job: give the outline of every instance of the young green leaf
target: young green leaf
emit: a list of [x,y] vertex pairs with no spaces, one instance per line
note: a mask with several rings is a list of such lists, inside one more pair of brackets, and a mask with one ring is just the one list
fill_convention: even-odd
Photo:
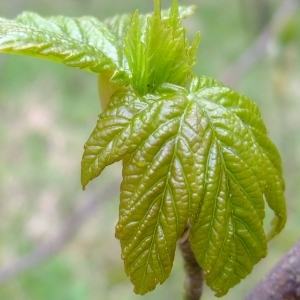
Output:
[[264,204],[264,198],[276,214],[274,227],[271,234],[275,235],[283,228],[286,218],[283,181],[281,175],[281,162],[277,151],[269,140],[259,112],[255,104],[242,95],[222,86],[218,82],[211,80],[204,78],[192,83],[193,91],[189,97],[201,106],[204,114],[208,119],[212,137],[210,141],[210,150],[207,155],[205,178],[202,184],[203,188],[200,195],[202,203],[198,209],[196,218],[191,221],[191,245],[198,262],[205,271],[205,279],[208,285],[220,296],[226,294],[229,289],[251,272],[253,265],[266,255],[266,238],[263,230]]
[[[126,33],[130,26],[132,19],[132,14],[122,14],[124,15],[119,15],[115,16],[112,18],[106,19],[104,22],[108,29],[117,37],[121,45],[123,42],[123,38],[126,34]],[[179,18],[184,19],[194,14],[195,12],[196,7],[194,6],[189,6],[187,7],[183,6],[179,6],[178,11],[179,9]],[[170,13],[170,9],[168,10],[162,10],[161,12],[161,16],[163,20],[168,18]],[[140,15],[140,19],[141,19],[143,24],[145,24],[147,20],[147,18],[151,17],[151,14],[146,14],[144,15]]]
[[135,12],[130,26],[124,38],[124,49],[132,76],[132,87],[142,95],[149,93],[153,93],[158,86],[163,83],[169,83],[181,86],[185,86],[192,73],[192,69],[196,60],[196,50],[198,46],[200,35],[197,35],[191,47],[185,36],[185,29],[181,27],[181,23],[182,17],[179,17],[178,2],[174,1],[168,17],[163,19],[160,12],[160,1],[155,1],[155,10],[153,15],[149,16],[145,22],[144,18],[140,18],[137,11]]
[[[121,187],[121,197],[119,221],[116,230],[116,236],[120,239],[126,272],[130,277],[137,293],[143,294],[155,288],[156,284],[161,283],[169,276],[173,262],[176,242],[183,232],[187,224],[191,224],[190,233],[190,242],[197,261],[204,270],[206,283],[220,296],[226,294],[228,290],[250,273],[253,267],[267,252],[267,241],[263,227],[265,198],[275,213],[278,223],[274,225],[273,234],[277,234],[281,230],[286,218],[283,192],[284,188],[280,170],[280,158],[266,135],[266,130],[256,105],[243,96],[223,86],[215,80],[204,77],[194,79],[191,84],[192,93],[188,94],[184,89],[164,84],[157,89],[158,94],[132,98],[131,107],[135,101],[140,109],[133,114],[128,114],[128,102],[121,102],[122,94],[115,93],[115,97],[121,97],[119,101],[114,98],[107,109],[108,115],[114,108],[114,103],[118,103],[118,118],[126,115],[126,122],[118,122],[118,133],[113,133],[114,129],[105,138],[101,131],[99,124],[105,124],[105,111],[100,117],[92,143],[88,142],[83,159],[85,170],[94,170],[94,175],[90,176],[89,180],[105,167],[106,162],[102,157],[109,157],[109,163],[116,159],[123,159],[123,181]],[[96,149],[92,160],[88,160],[85,156]],[[105,147],[94,148],[105,141]]]
[[[123,160],[123,175],[119,219],[116,229],[116,237],[120,239],[126,272],[135,286],[135,291],[140,294],[153,290],[158,283],[164,282],[171,272],[177,241],[186,228],[190,226],[190,243],[197,261],[205,272],[205,281],[220,297],[251,272],[253,267],[267,252],[267,241],[282,230],[286,221],[286,212],[280,155],[269,138],[257,106],[244,96],[224,86],[213,78],[193,76],[192,69],[196,59],[196,51],[200,36],[198,34],[190,47],[181,24],[182,19],[193,12],[193,8],[180,8],[176,0],[169,11],[160,12],[160,0],[154,0],[155,10],[153,14],[140,16],[137,11],[130,17],[126,15],[117,17],[102,23],[91,17],[78,18],[56,17],[44,18],[32,13],[24,13],[14,21],[0,19],[0,52],[22,54],[48,59],[91,71],[99,74],[99,86],[104,111],[100,115],[96,126],[86,144],[82,160],[81,180],[83,188],[107,166],[117,161]],[[266,238],[264,230],[265,201],[275,214],[271,231]],[[184,86],[192,78],[189,94]]]
[[[269,234],[267,239],[271,238],[282,230],[286,221],[286,213],[285,200],[283,195],[284,187],[284,183],[282,177],[281,159],[278,151],[274,145],[267,136],[267,131],[260,114],[258,107],[251,101],[244,96],[225,87],[221,83],[206,77],[194,79],[191,84],[191,89],[198,97],[207,98],[225,108],[232,113],[236,115],[249,130],[251,140],[260,146],[254,148],[258,151],[253,151],[252,159],[254,159],[252,167],[258,179],[260,185],[261,191],[265,196],[266,200],[270,207],[274,212],[276,216],[273,221],[273,228]],[[242,140],[246,144],[246,135]],[[258,156],[253,154],[257,152]],[[259,162],[259,157],[261,158]]]
[[120,90],[114,94],[106,110],[100,115],[96,126],[85,146],[82,163],[81,181],[83,188],[94,178],[100,175],[103,169],[107,166],[122,159],[127,152],[131,151],[134,145],[126,142],[129,135],[135,133],[136,128],[135,128],[132,120],[135,115],[143,110],[147,104],[134,93],[130,91]]
[[79,68],[98,73],[112,71],[119,69],[119,58],[121,51],[115,40],[114,35],[110,33],[102,23],[93,18],[86,17],[75,19],[59,16],[45,19],[34,13],[23,13],[14,21],[9,21],[4,19],[0,19],[0,52],[20,54],[42,58],[62,63],[68,66]]
[[[141,114],[136,116],[145,126],[139,130],[143,133],[144,139],[140,141],[135,150],[123,159],[123,180],[121,188],[120,218],[116,228],[116,236],[120,239],[122,248],[122,256],[124,260],[126,272],[135,286],[135,293],[143,294],[155,288],[156,284],[164,282],[169,275],[172,268],[177,240],[182,234],[186,226],[190,206],[200,201],[197,192],[199,181],[202,175],[196,169],[194,162],[199,151],[198,141],[193,140],[193,136],[189,135],[196,111],[195,103],[189,101],[185,95],[169,94],[158,99]],[[195,129],[199,129],[200,124],[194,124]]]

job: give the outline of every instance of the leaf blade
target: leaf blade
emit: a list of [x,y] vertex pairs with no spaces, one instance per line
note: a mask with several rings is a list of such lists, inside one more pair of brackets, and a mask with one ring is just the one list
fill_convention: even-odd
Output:
[[[266,255],[266,237],[263,229],[264,207],[264,196],[269,204],[271,200],[276,217],[280,210],[283,218],[275,226],[274,232],[278,233],[284,227],[285,209],[282,180],[278,158],[278,151],[272,154],[266,152],[262,144],[272,152],[274,146],[266,136],[266,130],[257,107],[243,96],[224,87],[216,81],[205,78],[200,78],[192,82],[192,92],[189,97],[198,104],[209,121],[209,126],[213,133],[213,138],[210,142],[210,151],[207,157],[205,179],[202,183],[204,192],[198,216],[192,224],[190,241],[193,250],[199,263],[206,272],[205,277],[208,285],[215,291],[217,296],[222,296],[234,285],[251,272],[253,265]],[[272,175],[266,175],[267,171]]]
[[[173,96],[167,95],[161,100],[157,100],[153,103],[153,107],[159,107],[159,119],[155,118],[157,111],[153,109],[153,115],[147,118],[153,122],[144,127],[148,129],[149,135],[142,140],[134,152],[126,157],[123,168],[123,181],[121,187],[121,198],[119,220],[116,230],[116,237],[120,239],[126,272],[135,286],[135,292],[143,294],[155,288],[158,283],[162,283],[169,275],[172,267],[177,240],[183,232],[187,224],[187,218],[193,198],[197,198],[197,192],[198,186],[195,177],[194,151],[199,148],[189,141],[188,134],[196,107],[183,96]],[[201,176],[200,170],[197,176]]]
[[133,131],[132,120],[135,114],[141,112],[145,108],[146,104],[141,101],[135,93],[125,90],[118,90],[112,97],[108,106],[101,115],[100,113],[96,126],[85,145],[81,165],[81,182],[83,190],[90,181],[100,175],[103,169],[107,166],[122,159],[122,158],[135,146],[126,142],[128,137]]
[[[121,43],[122,45],[122,40],[126,34],[127,30],[129,29],[132,18],[132,14],[121,14],[123,15],[118,15],[112,18],[106,19],[104,22],[110,31],[116,35],[118,39]],[[179,14],[180,18],[184,19],[194,14],[197,7],[193,6],[179,6]],[[168,17],[170,13],[170,10],[162,10],[161,13],[163,19],[169,18]],[[142,23],[145,23],[147,18],[152,15],[150,14],[146,14],[144,15],[140,15],[140,20],[141,18]]]
[[62,63],[68,66],[84,69],[95,73],[114,71],[117,69],[117,58],[119,50],[113,40],[113,36],[109,32],[104,25],[100,26],[94,19],[84,18],[75,19],[64,17],[51,17],[47,19],[33,13],[23,13],[14,21],[9,21],[4,19],[0,19],[0,52],[19,54],[38,57]]
[[[236,116],[242,125],[247,129],[245,132],[248,136],[247,140],[257,151],[252,150],[254,161],[252,159],[252,168],[258,179],[260,185],[261,191],[265,196],[269,206],[274,212],[275,216],[272,222],[272,227],[271,231],[268,235],[270,239],[282,230],[286,221],[286,208],[284,194],[285,185],[282,176],[281,158],[277,149],[267,136],[267,131],[257,107],[254,103],[239,93],[235,92],[215,81],[206,77],[195,79],[196,84],[192,82],[193,89],[198,96],[217,104]],[[212,84],[206,84],[210,82]]]

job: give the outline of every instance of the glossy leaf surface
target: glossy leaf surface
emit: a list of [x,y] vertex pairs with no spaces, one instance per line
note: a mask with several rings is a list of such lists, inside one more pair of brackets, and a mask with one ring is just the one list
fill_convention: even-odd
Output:
[[[112,18],[106,19],[104,22],[107,26],[108,29],[118,37],[118,41],[122,44],[122,39],[125,35],[131,24],[132,18],[132,14],[122,14],[124,15],[119,15],[115,16]],[[179,18],[184,19],[194,14],[196,8],[195,6],[191,6],[185,7],[183,6],[179,6],[178,10]],[[161,12],[161,16],[163,20],[169,18],[170,13],[170,9],[168,10],[162,10]],[[151,14],[146,14],[144,15],[140,15],[140,18],[143,24],[145,24],[147,20],[147,18],[151,17]]]
[[134,13],[131,24],[124,38],[124,49],[132,76],[132,87],[142,95],[149,93],[153,93],[160,84],[166,83],[175,84],[179,86],[185,86],[192,74],[192,69],[196,61],[196,52],[200,38],[199,33],[195,38],[194,43],[190,46],[185,36],[185,30],[181,25],[182,18],[179,14],[178,1],[174,1],[168,17],[162,18],[160,10],[160,1],[155,1],[155,10],[152,16],[146,19],[140,18],[137,11]]
[[[100,175],[105,167],[117,161],[123,161],[123,178],[121,189],[119,219],[116,229],[116,237],[120,240],[126,272],[134,285],[136,293],[145,294],[167,279],[172,269],[177,241],[188,226],[190,243],[197,261],[205,272],[205,280],[217,296],[221,296],[249,274],[254,266],[267,252],[267,241],[282,230],[286,221],[286,211],[280,154],[269,138],[257,106],[244,96],[207,77],[196,77],[192,71],[196,58],[196,51],[200,36],[190,45],[185,36],[185,30],[181,25],[182,19],[193,13],[193,7],[185,8],[178,7],[178,1],[174,0],[170,10],[160,12],[160,0],[154,0],[155,10],[153,14],[139,15],[137,11],[132,16],[126,15],[107,20],[103,23],[92,17],[77,18],[57,17],[44,18],[32,13],[24,13],[14,21],[0,19],[0,52],[21,54],[53,60],[71,66],[98,73],[100,93],[104,110],[99,116],[97,124],[85,146],[82,162],[81,180],[83,188],[94,178]],[[266,235],[264,229],[265,203],[275,214],[270,233]],[[191,80],[189,91],[185,86]]]
[[114,36],[98,21],[94,18],[87,18],[87,17],[75,19],[59,16],[57,17],[43,18],[36,14],[32,13],[23,13],[14,21],[9,21],[4,19],[0,19],[0,51],[3,52],[27,55],[46,59],[66,64],[68,66],[75,67],[88,70],[96,73],[116,70],[118,65],[118,58],[120,50],[114,40]]
[[[283,191],[284,187],[280,169],[281,161],[275,148],[266,135],[266,130],[256,105],[242,95],[233,91],[214,80],[205,77],[192,80],[190,95],[182,89],[172,90],[172,86],[162,86],[159,90],[161,94],[147,95],[140,98],[131,96],[131,101],[121,101],[131,94],[116,93],[115,97],[121,97],[119,101],[114,98],[105,112],[101,114],[96,129],[88,141],[83,158],[84,185],[102,171],[106,164],[123,159],[123,181],[121,187],[120,215],[115,235],[120,239],[126,272],[131,278],[137,293],[143,294],[155,288],[157,283],[161,283],[169,276],[174,258],[176,242],[183,232],[187,224],[190,224],[190,240],[192,248],[198,262],[205,272],[205,279],[208,285],[221,296],[248,274],[256,263],[267,254],[267,241],[263,227],[263,221],[265,213],[265,199],[276,215],[273,234],[277,234],[282,228],[286,219]],[[108,112],[111,133],[103,135]],[[118,111],[116,122],[111,116],[112,111]],[[106,141],[104,147],[94,147]],[[92,161],[90,154],[95,148]]]

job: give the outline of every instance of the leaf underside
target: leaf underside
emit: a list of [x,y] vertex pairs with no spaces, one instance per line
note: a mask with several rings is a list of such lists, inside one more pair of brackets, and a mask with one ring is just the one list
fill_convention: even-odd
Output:
[[82,163],[82,182],[84,186],[93,178],[99,175],[106,166],[119,160],[123,160],[123,181],[121,185],[121,196],[119,221],[116,227],[116,237],[120,239],[126,272],[135,286],[135,293],[143,294],[154,289],[157,284],[164,282],[170,273],[175,253],[176,243],[188,224],[190,225],[190,240],[193,251],[200,266],[204,269],[206,283],[220,296],[226,294],[228,290],[249,274],[256,263],[267,254],[267,240],[263,227],[266,201],[275,214],[271,236],[278,233],[283,227],[286,219],[284,196],[284,184],[281,176],[280,157],[275,147],[267,136],[267,132],[256,105],[242,95],[235,92],[212,79],[203,77],[192,80],[190,94],[166,91],[161,94],[140,96],[131,91],[123,91],[115,94],[105,112],[100,115],[97,125],[86,145]]

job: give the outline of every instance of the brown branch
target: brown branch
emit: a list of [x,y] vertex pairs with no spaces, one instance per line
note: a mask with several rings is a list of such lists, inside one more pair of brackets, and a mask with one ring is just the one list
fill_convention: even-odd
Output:
[[273,42],[279,30],[282,26],[282,24],[292,16],[293,16],[300,2],[299,0],[283,0],[280,5],[269,24],[265,28],[256,39],[252,45],[238,58],[236,62],[226,69],[220,77],[222,82],[223,82],[227,85],[232,86],[261,59],[266,52],[269,44]]
[[193,252],[192,252],[189,240],[189,230],[188,227],[182,236],[178,241],[178,244],[182,254],[184,260],[184,264],[186,274],[185,285],[185,291],[184,300],[199,300],[201,296],[203,289],[203,271],[199,265],[196,260]]
[[[95,210],[101,201],[98,196],[95,195],[81,201],[75,211],[56,236],[40,244],[30,253],[11,262],[0,269],[0,283],[6,282],[15,276],[41,263],[57,252],[70,240],[83,224],[86,220]],[[119,185],[119,181],[115,180],[108,184],[103,191],[103,195],[108,198],[113,197],[118,189],[115,187]]]
[[260,282],[254,289],[244,300],[257,300],[261,299],[266,300],[300,300],[300,239],[292,248],[281,260]]

